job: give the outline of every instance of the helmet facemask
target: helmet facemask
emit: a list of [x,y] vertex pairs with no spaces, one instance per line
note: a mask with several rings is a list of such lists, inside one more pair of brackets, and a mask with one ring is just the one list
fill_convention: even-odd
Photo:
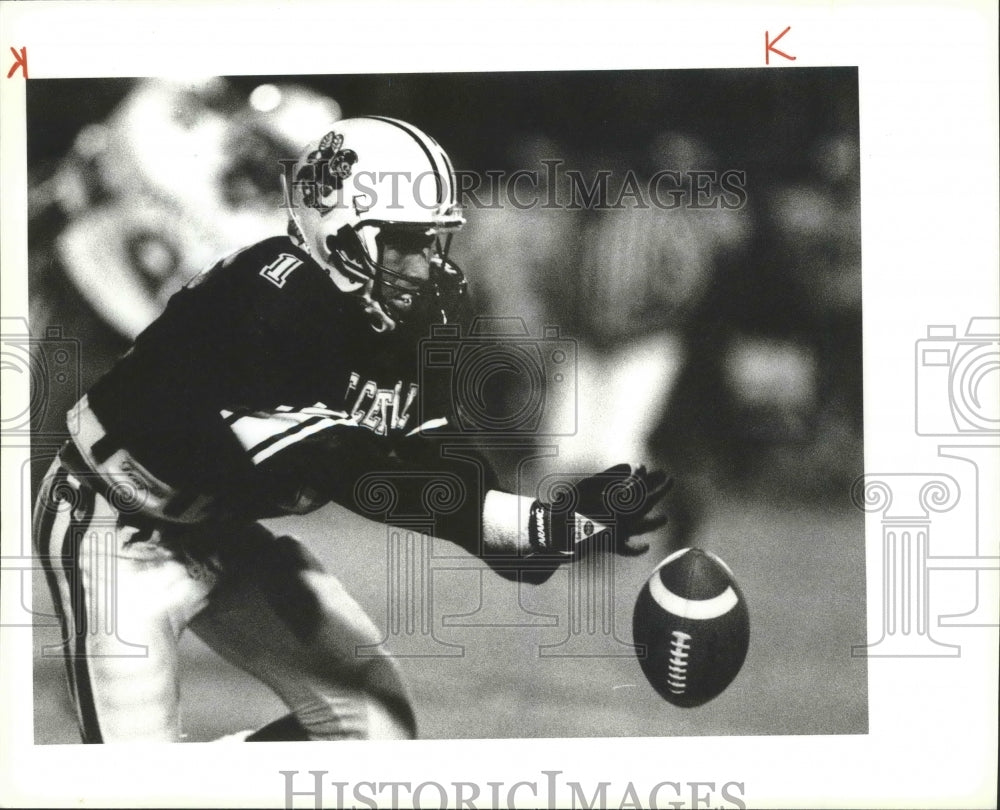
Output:
[[[395,329],[422,330],[433,324],[448,323],[460,320],[468,304],[467,284],[463,272],[447,258],[452,234],[446,233],[443,240],[435,230],[422,225],[381,224],[365,223],[357,232],[346,226],[334,236],[327,237],[327,246],[331,260],[345,276],[364,279],[364,286],[357,292],[372,320],[372,327],[379,332]],[[369,243],[374,246],[374,256],[368,247]]]

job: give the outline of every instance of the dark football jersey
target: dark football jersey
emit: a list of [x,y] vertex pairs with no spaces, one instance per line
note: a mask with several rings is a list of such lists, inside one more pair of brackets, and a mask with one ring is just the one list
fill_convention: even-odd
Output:
[[322,438],[363,431],[366,448],[384,440],[387,455],[393,440],[411,433],[432,415],[420,402],[417,340],[401,330],[376,334],[355,297],[339,292],[325,271],[286,237],[273,237],[235,253],[195,278],[171,298],[163,314],[139,335],[132,349],[88,393],[89,405],[106,430],[110,441],[124,448],[163,481],[180,490],[207,492],[245,501],[288,498],[288,493],[277,493],[266,471],[277,468],[288,478],[288,458]]

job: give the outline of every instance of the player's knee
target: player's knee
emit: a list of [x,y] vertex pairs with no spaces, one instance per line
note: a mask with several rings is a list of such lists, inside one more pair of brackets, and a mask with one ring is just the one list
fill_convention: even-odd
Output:
[[295,711],[305,726],[319,738],[330,739],[352,734],[364,739],[412,739],[417,737],[416,718],[408,692],[395,661],[382,649],[372,649],[370,655],[353,657],[350,661],[330,662],[334,665],[324,673],[324,677],[312,686],[315,699],[311,701],[315,723],[309,724],[309,712]]
[[385,701],[360,692],[339,692],[335,695],[318,694],[311,700],[295,707],[294,715],[309,739],[326,741],[360,739],[375,740],[414,739],[416,735],[416,726],[412,710],[407,701]]

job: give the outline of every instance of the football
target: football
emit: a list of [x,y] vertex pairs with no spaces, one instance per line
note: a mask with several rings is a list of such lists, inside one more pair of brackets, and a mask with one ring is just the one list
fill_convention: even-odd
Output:
[[640,665],[648,681],[665,700],[679,707],[694,707],[704,704],[722,693],[736,677],[743,664],[749,645],[749,616],[743,596],[729,567],[716,555],[697,548],[684,548],[673,553],[659,564],[640,591],[633,614],[633,636]]

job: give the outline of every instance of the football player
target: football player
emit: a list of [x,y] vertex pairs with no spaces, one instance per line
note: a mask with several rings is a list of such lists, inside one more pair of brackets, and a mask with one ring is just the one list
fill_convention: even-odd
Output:
[[[448,392],[419,390],[418,340],[434,323],[449,323],[467,302],[465,276],[447,257],[450,238],[464,224],[449,158],[433,139],[407,123],[378,116],[337,121],[284,172],[290,235],[272,237],[235,253],[193,279],[75,408],[76,433],[46,475],[33,516],[35,541],[63,624],[68,678],[84,742],[169,741],[180,739],[178,637],[188,626],[216,652],[266,683],[286,704],[290,713],[247,737],[250,741],[415,737],[416,724],[410,698],[377,628],[339,582],[295,538],[274,535],[259,519],[308,512],[332,501],[367,516],[380,518],[361,482],[375,474],[391,488],[401,514],[422,506],[428,471],[460,484],[461,505],[437,516],[435,534],[480,556],[502,575],[539,583],[607,531],[619,553],[636,554],[646,550],[628,541],[666,520],[649,514],[667,487],[666,476],[624,463],[566,488],[557,504],[504,492],[485,458],[444,456],[434,433],[449,422]],[[91,627],[115,626],[115,633],[90,632]]]

